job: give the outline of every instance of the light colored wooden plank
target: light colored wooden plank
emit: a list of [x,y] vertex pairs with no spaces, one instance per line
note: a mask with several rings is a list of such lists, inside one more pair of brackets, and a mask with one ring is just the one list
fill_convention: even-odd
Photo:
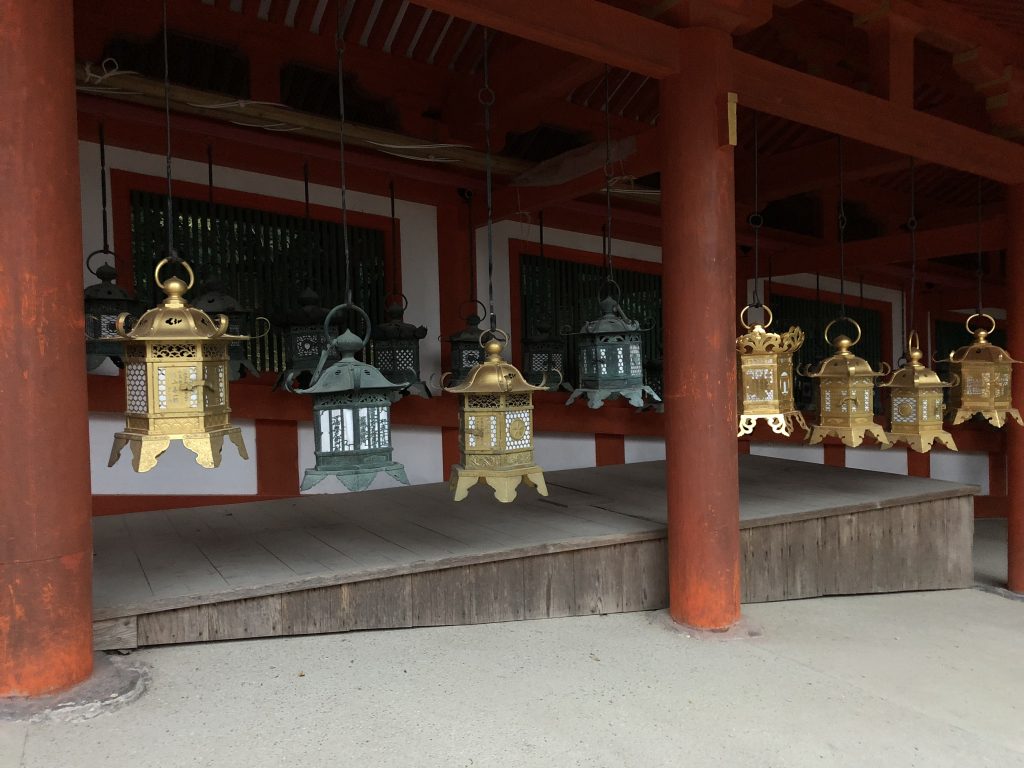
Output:
[[523,565],[524,617],[528,619],[562,617],[574,615],[576,604],[572,554],[567,552],[525,558],[521,561]]
[[103,620],[93,622],[93,648],[97,651],[131,649],[138,647],[137,623],[136,618],[134,616]]
[[576,603],[575,615],[615,613],[623,611],[623,562],[622,545],[573,551],[574,594]]

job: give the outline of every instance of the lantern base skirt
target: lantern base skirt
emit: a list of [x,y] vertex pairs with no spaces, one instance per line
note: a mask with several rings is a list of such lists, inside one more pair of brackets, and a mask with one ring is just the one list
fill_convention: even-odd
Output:
[[827,437],[835,437],[848,447],[859,447],[865,437],[871,436],[884,447],[890,447],[890,439],[880,425],[873,423],[872,424],[855,428],[818,425],[813,428],[810,435],[809,444],[816,444],[821,442]]
[[953,411],[949,418],[949,423],[956,425],[963,423],[978,415],[982,417],[995,427],[1000,428],[1011,418],[1023,427],[1024,421],[1016,408],[1002,408],[980,411],[962,408]]
[[466,498],[470,489],[479,483],[485,483],[493,489],[497,500],[504,503],[509,503],[515,500],[518,486],[524,481],[528,487],[535,487],[538,493],[543,496],[548,495],[542,469],[537,465],[504,470],[475,470],[467,469],[460,465],[453,465],[451,469],[450,485],[454,501],[460,501]]
[[229,427],[200,433],[179,435],[148,435],[126,432],[116,433],[107,467],[115,466],[125,445],[131,446],[133,470],[137,472],[146,472],[155,467],[159,458],[167,449],[172,441],[178,440],[195,455],[197,464],[206,468],[215,468],[220,465],[223,445],[226,436],[235,445],[241,457],[247,460],[248,456],[239,427]]
[[888,449],[902,443],[915,452],[922,453],[929,452],[936,442],[951,451],[958,451],[952,435],[944,430],[930,430],[917,433],[900,433],[892,432],[886,433],[892,444],[880,446],[884,449]]
[[603,406],[605,400],[621,397],[627,399],[630,405],[636,408],[643,408],[645,404],[644,398],[645,394],[657,402],[661,402],[661,399],[649,385],[625,390],[603,389],[576,389],[566,402],[567,407],[581,397],[585,395],[589,408],[597,409]]
[[766,421],[773,433],[785,436],[789,436],[793,434],[797,426],[802,429],[806,435],[810,430],[801,412],[796,410],[787,412],[772,414],[744,415],[739,416],[739,429],[737,436],[752,434],[758,420]]
[[400,483],[409,486],[409,482],[404,465],[396,462],[371,467],[346,470],[328,470],[306,469],[300,491],[305,491],[313,488],[328,477],[335,477],[349,492],[357,492],[365,490],[370,486],[380,472],[384,472]]

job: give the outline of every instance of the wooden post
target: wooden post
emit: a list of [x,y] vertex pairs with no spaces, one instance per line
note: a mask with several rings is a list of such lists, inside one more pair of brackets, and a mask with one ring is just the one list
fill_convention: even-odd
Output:
[[665,375],[668,530],[669,611],[675,621],[703,629],[726,629],[739,618],[739,513],[735,349],[736,307],[736,275],[733,149],[730,143],[728,90],[730,81],[731,37],[725,32],[699,27],[679,31],[681,73],[661,81],[659,130],[662,150],[663,286],[665,301]]
[[[1007,455],[1008,584],[1010,590],[1024,593],[1024,429],[1010,422],[1005,428]],[[1008,244],[1006,262],[1006,283],[1011,295],[1017,295],[1024,286],[1024,184],[1009,187],[1007,200]],[[1007,335],[1009,350],[1019,357],[1024,346],[1024,313],[1014,304],[1007,307]],[[1024,406],[1024,372],[1018,367],[1013,376],[1012,401],[1017,408]]]
[[3,212],[0,247],[3,258],[3,286],[0,292],[0,363],[4,378],[0,393],[3,428],[0,432],[0,696],[36,696],[68,688],[90,676],[92,667],[91,568],[92,564],[88,426],[84,342],[81,219],[79,184],[72,0],[0,0],[0,115],[0,208]]

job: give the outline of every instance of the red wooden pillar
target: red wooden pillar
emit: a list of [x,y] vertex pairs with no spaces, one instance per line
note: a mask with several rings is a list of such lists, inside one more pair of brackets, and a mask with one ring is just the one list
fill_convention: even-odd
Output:
[[726,98],[730,82],[729,59],[732,38],[725,32],[699,27],[680,31],[681,74],[661,81],[659,126],[662,151],[663,283],[665,313],[665,377],[668,526],[669,611],[675,621],[706,629],[726,629],[739,618],[739,509],[735,357],[736,277],[733,151],[727,139]]
[[[1013,591],[1024,592],[1024,429],[1010,422],[1005,428],[1007,454],[1008,586]],[[1024,286],[1024,184],[1009,188],[1007,206],[1008,243],[1006,263],[1008,295],[1017,295]],[[1024,313],[1016,306],[1007,306],[1007,336],[1009,348],[1019,356],[1024,344]],[[1024,403],[1024,373],[1019,370],[1014,372],[1012,397],[1014,405],[1020,408]]]
[[0,0],[0,189],[2,276],[0,291],[0,411],[4,428],[0,431],[0,696],[34,696],[67,688],[87,678],[92,670],[91,568],[91,523],[86,383],[84,349],[81,219],[79,189],[72,0]]

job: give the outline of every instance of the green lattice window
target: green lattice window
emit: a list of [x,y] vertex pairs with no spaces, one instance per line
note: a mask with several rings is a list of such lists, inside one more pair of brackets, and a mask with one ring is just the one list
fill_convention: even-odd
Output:
[[[174,197],[175,245],[179,255],[188,260],[194,269],[197,283],[190,296],[202,290],[204,278],[218,274],[228,291],[255,314],[277,319],[297,306],[299,293],[308,286],[319,292],[323,306],[330,307],[344,301],[344,264],[341,243],[342,229],[340,223],[313,219],[307,224],[304,218],[240,207]],[[153,282],[153,266],[164,255],[166,236],[164,226],[166,195],[133,190],[131,194],[131,241],[136,295],[151,304],[164,298]],[[366,310],[374,324],[382,320],[385,294],[385,240],[383,231],[349,225],[354,278],[353,292],[355,301]],[[260,371],[283,370],[283,333],[275,326],[268,337],[250,343],[250,358]]]
[[[806,342],[794,356],[794,368],[802,367],[806,364],[816,365],[819,361],[834,353],[834,349],[825,342],[823,334],[828,323],[842,314],[840,304],[831,302],[789,296],[779,293],[772,293],[769,302],[775,320],[770,330],[781,333],[793,325],[799,326],[806,334]],[[853,352],[866,360],[877,370],[883,358],[883,335],[885,327],[881,311],[847,304],[846,315],[860,323],[863,337]],[[814,380],[797,374],[794,394],[796,406],[803,410],[814,410]],[[881,402],[876,385],[875,412],[881,413]],[[851,333],[851,329],[836,326],[836,333]]]
[[[605,267],[523,253],[520,259],[520,339],[526,340],[537,338],[545,325],[552,329],[550,335],[563,340],[565,345],[565,381],[576,383],[577,367],[576,335],[559,336],[560,329],[571,329],[575,335],[585,321],[593,319],[599,315],[598,295],[605,281]],[[615,269],[615,279],[622,289],[622,308],[629,317],[641,321],[643,327],[650,327],[642,334],[644,363],[662,355],[661,295],[661,275],[625,269]]]

